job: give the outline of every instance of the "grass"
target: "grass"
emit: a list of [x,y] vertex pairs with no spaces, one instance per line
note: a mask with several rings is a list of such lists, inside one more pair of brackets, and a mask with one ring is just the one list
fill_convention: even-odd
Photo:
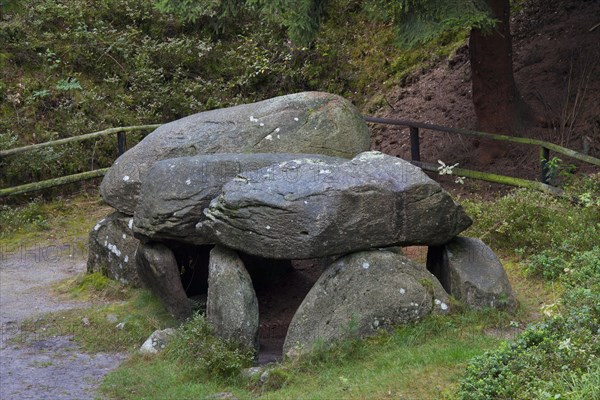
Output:
[[[210,379],[187,375],[185,366],[165,354],[152,357],[136,355],[117,370],[108,375],[101,390],[110,397],[121,399],[199,398],[219,392],[231,392],[241,399],[258,397],[268,399],[295,398],[323,399],[342,398],[398,398],[401,394],[405,398],[436,398],[452,388],[468,359],[498,345],[503,340],[484,333],[487,328],[508,326],[509,316],[494,312],[487,313],[474,313],[438,318],[430,318],[420,324],[400,328],[390,334],[385,334],[362,341],[344,343],[337,347],[293,361],[288,360],[278,367],[278,381],[271,390],[268,382],[262,387],[258,387],[253,381],[240,378],[231,380]],[[423,385],[422,382],[433,382],[437,385]]]
[[91,228],[99,220],[113,209],[103,203],[97,194],[81,194],[68,198],[62,198],[48,203],[41,198],[37,198],[23,205],[0,205],[0,253],[13,254],[35,245],[75,244],[76,249],[75,254],[85,254],[85,249],[87,245],[87,236]]
[[230,392],[240,399],[281,399],[286,398],[311,399],[342,399],[387,398],[428,399],[451,398],[469,360],[495,348],[519,334],[527,323],[540,319],[539,305],[553,303],[561,289],[538,278],[528,278],[523,272],[524,266],[515,260],[509,260],[505,264],[514,289],[518,296],[520,307],[515,316],[491,310],[480,312],[468,312],[442,317],[431,317],[418,324],[398,328],[392,332],[361,341],[347,341],[330,350],[322,350],[298,360],[289,360],[279,365],[262,386],[255,381],[241,378],[226,379],[191,373],[188,363],[164,354],[150,356],[137,354],[105,378],[101,391],[109,397],[119,399],[202,398],[219,392]]
[[17,339],[29,341],[60,335],[72,335],[74,341],[78,343],[84,351],[93,353],[100,352],[115,352],[132,351],[138,348],[153,331],[175,325],[175,321],[168,314],[160,302],[147,291],[129,288],[98,274],[90,274],[67,280],[55,285],[54,291],[63,298],[82,301],[83,307],[50,313],[26,321],[21,325],[22,335]]

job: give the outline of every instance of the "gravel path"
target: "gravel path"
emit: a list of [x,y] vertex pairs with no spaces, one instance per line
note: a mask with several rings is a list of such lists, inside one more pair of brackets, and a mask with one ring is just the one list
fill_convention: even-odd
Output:
[[65,301],[52,296],[49,289],[52,283],[75,275],[85,270],[85,259],[71,257],[55,252],[52,257],[48,257],[48,248],[40,248],[8,254],[0,252],[0,399],[54,399],[58,400],[98,398],[97,388],[102,378],[110,371],[118,366],[125,358],[125,354],[83,354],[68,336],[49,336],[37,331],[22,343],[16,344],[9,340],[20,334],[19,326],[22,321],[38,314],[65,309],[82,308],[86,303]]

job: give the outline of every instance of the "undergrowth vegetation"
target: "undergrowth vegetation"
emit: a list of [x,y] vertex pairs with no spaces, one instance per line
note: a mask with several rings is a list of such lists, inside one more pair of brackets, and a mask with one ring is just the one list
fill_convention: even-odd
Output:
[[0,205],[0,259],[12,255],[20,255],[24,252],[34,251],[41,246],[47,244],[53,247],[51,253],[52,258],[57,261],[59,257],[69,258],[69,256],[79,258],[87,256],[86,246],[89,229],[103,216],[107,214],[111,208],[105,205],[94,195],[83,194],[72,197],[60,197],[51,202],[46,201],[40,197],[35,198],[29,202],[22,205]]
[[600,369],[600,246],[575,258],[561,277],[564,288],[564,294],[560,302],[548,310],[549,317],[542,322],[531,325],[514,341],[505,343],[498,349],[476,358],[468,366],[466,375],[461,382],[459,398],[472,400],[497,399],[556,399],[560,398],[575,399],[586,399],[599,398],[598,373]]
[[[428,45],[408,51],[399,50],[394,32],[386,23],[369,18],[356,1],[334,0],[336,13],[329,16],[313,44],[307,47],[298,47],[287,40],[285,29],[252,13],[242,15],[222,30],[217,31],[205,20],[182,24],[173,16],[157,11],[152,0],[61,0],[23,0],[0,19],[0,41],[4,44],[0,50],[0,150],[74,136],[113,127],[167,122],[196,112],[248,102],[305,90],[321,90],[344,95],[369,112],[385,104],[382,96],[373,96],[379,89],[397,85],[411,72],[449,55],[464,42],[465,34],[460,32],[442,37]],[[116,157],[116,139],[115,135],[101,139],[41,149],[2,159],[0,186],[9,186],[109,166]],[[128,133],[128,146],[134,145],[145,133]]]
[[516,255],[528,264],[527,270],[529,274],[551,280],[558,278],[570,266],[578,263],[577,258],[581,257],[584,252],[592,250],[600,245],[600,174],[580,177],[571,176],[570,181],[565,188],[566,197],[558,197],[524,189],[516,190],[505,196],[492,202],[469,200],[462,202],[467,212],[475,221],[475,225],[464,234],[479,237],[498,251]]
[[168,345],[166,352],[167,356],[187,367],[187,372],[193,379],[214,377],[231,378],[236,376],[242,368],[252,366],[254,358],[254,351],[242,349],[237,342],[222,340],[214,336],[214,330],[201,314],[196,314],[176,332],[175,336]]
[[546,306],[543,310],[546,317],[543,321],[531,325],[513,341],[505,343],[498,349],[475,358],[468,366],[466,376],[462,379],[457,397],[461,399],[584,399],[599,398],[598,373],[600,366],[600,202],[600,173],[587,177],[573,179],[566,192],[571,198],[559,198],[527,191],[518,191],[493,202],[466,202],[467,206],[477,221],[469,234],[477,234],[505,253],[522,257],[526,273],[531,277],[557,283],[562,287],[562,294],[557,302]]

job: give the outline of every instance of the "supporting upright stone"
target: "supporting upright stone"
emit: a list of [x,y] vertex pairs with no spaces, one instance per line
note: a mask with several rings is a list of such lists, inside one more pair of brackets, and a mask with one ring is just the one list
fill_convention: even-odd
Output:
[[464,237],[457,237],[445,245],[439,246],[430,246],[427,258],[427,267],[439,280],[446,291],[457,299],[467,305],[477,309],[488,307],[513,311],[517,305],[508,277],[501,263],[492,250],[479,239]]
[[244,347],[258,352],[259,346],[258,338],[259,324],[259,317],[258,302],[250,276],[246,270],[242,261],[235,251],[217,245],[210,253],[207,310],[207,320],[215,329],[215,333],[222,338],[237,341]]
[[114,212],[101,219],[91,230],[89,236],[89,248],[87,264],[87,273],[100,273],[110,278],[135,287],[140,287],[141,283],[137,271],[135,256],[140,241],[134,237],[132,228],[133,218],[119,212]]
[[379,329],[388,329],[397,325],[410,323],[421,319],[430,314],[447,314],[450,310],[448,296],[436,278],[423,267],[403,256],[387,250],[375,250],[350,254],[339,259],[328,267],[307,295],[296,312],[288,329],[283,350],[288,355],[295,353],[309,351],[318,342],[328,345],[336,341],[364,337],[375,334]]
[[191,306],[181,282],[178,266],[173,252],[166,246],[160,243],[152,244],[146,243],[139,246],[136,257],[138,266],[138,273],[142,281],[163,303],[170,314],[180,321],[183,321],[192,315],[192,311]]

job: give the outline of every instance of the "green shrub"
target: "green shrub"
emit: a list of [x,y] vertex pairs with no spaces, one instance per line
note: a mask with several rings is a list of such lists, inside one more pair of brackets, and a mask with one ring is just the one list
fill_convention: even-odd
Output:
[[485,354],[472,360],[467,369],[466,375],[461,382],[458,394],[459,399],[479,399],[582,398],[597,390],[593,385],[594,379],[591,374],[598,371],[600,356],[600,246],[571,258],[571,263],[559,277],[564,289],[564,294],[560,301],[559,314],[549,318],[538,324],[531,325],[513,341],[505,344],[499,349]]
[[516,190],[501,198],[491,202],[467,200],[462,203],[475,222],[465,235],[480,237],[496,250],[525,258],[526,272],[533,276],[538,276],[548,280],[555,280],[567,270],[576,268],[579,255],[600,245],[600,205],[597,201],[600,196],[600,174],[589,176],[571,177],[565,189],[566,196],[561,198],[528,190]]
[[197,314],[178,329],[173,339],[168,345],[166,351],[167,356],[175,358],[184,364],[193,375],[216,376],[227,379],[235,378],[240,372],[242,368],[251,366],[254,356],[253,351],[244,349],[234,341],[223,340],[214,336],[212,327],[207,323],[202,315]]

